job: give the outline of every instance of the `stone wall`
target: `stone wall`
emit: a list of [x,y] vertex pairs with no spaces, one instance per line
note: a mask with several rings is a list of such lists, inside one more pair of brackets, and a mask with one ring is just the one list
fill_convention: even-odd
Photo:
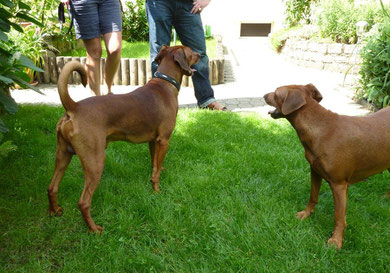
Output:
[[313,68],[326,70],[343,73],[351,73],[356,74],[359,70],[361,61],[358,52],[360,47],[355,44],[349,45],[350,44],[328,43],[319,43],[307,41],[296,40],[288,39],[285,44],[281,52],[282,56],[296,64],[302,66]]

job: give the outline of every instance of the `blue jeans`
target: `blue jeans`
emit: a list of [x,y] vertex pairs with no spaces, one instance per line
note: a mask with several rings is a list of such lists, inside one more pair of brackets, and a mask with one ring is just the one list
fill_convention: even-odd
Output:
[[203,27],[200,14],[191,14],[190,12],[193,6],[192,1],[176,0],[146,0],[145,8],[147,13],[149,28],[150,54],[152,62],[152,73],[156,72],[158,64],[154,60],[162,45],[170,45],[172,34],[172,27],[174,27],[182,44],[189,47],[194,51],[200,54],[201,58],[197,64],[192,67],[197,70],[192,77],[194,86],[195,96],[200,107],[204,107],[215,101],[214,93],[209,80],[209,60],[206,54],[206,46]]

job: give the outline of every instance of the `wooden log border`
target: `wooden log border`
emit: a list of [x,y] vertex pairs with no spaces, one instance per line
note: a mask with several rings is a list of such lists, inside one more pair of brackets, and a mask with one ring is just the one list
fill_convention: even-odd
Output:
[[[114,85],[143,85],[152,78],[150,60],[129,58],[121,58],[120,66],[114,78]],[[57,84],[58,76],[62,70],[64,64],[74,60],[80,62],[85,65],[86,61],[85,57],[66,57],[62,56],[54,57],[49,57],[45,56],[44,70],[38,78],[40,83],[48,83]],[[224,75],[224,59],[210,59],[209,63],[210,73],[209,78],[212,85],[222,84],[225,82]],[[72,84],[80,84],[80,78],[77,72],[75,72],[70,76],[69,83]],[[182,86],[186,87],[189,86],[193,86],[191,77],[183,76]],[[101,58],[101,83],[104,84],[104,74],[105,58]]]

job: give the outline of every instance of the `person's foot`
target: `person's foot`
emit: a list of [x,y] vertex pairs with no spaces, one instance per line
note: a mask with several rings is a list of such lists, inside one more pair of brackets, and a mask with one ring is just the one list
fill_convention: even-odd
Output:
[[220,104],[216,101],[213,102],[208,105],[202,108],[211,110],[224,111],[229,111],[226,107]]

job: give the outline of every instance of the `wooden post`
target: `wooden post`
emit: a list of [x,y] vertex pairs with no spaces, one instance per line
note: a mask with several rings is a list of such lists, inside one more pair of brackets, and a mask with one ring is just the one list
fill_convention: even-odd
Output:
[[213,65],[212,66],[212,71],[210,71],[212,75],[212,79],[211,84],[214,85],[218,84],[218,69],[217,62],[216,60],[212,60]]
[[139,59],[138,62],[138,85],[142,85],[141,86],[145,85],[146,81],[146,60],[144,59]]
[[212,81],[213,73],[212,74],[214,64],[213,63],[212,61],[209,61],[209,80],[211,85]]
[[223,84],[225,81],[225,71],[224,64],[225,66],[224,59],[219,59],[218,62],[218,82],[219,84]]
[[119,66],[114,76],[113,83],[115,85],[121,85],[122,79],[122,72],[121,63],[120,61]]
[[182,84],[183,87],[187,87],[189,84],[189,76],[183,75]]
[[104,75],[105,67],[105,58],[101,58],[100,63],[100,75],[101,85],[105,83]]
[[50,76],[50,82],[56,84],[58,80],[58,70],[56,61],[56,57],[49,57]]
[[[65,57],[64,60],[64,64],[66,64],[72,61],[72,57]],[[68,82],[68,84],[72,84],[73,82],[73,76],[74,75],[70,74]]]
[[50,83],[50,67],[49,58],[47,54],[48,53],[46,53],[43,58],[44,60],[44,67],[43,78],[43,82],[46,84]]
[[151,62],[150,59],[147,59],[146,62],[146,80],[147,82],[151,80],[152,76]]
[[127,58],[123,58],[121,59],[122,73],[122,85],[130,85],[130,74],[129,59]]
[[56,57],[56,61],[58,70],[58,75],[60,75],[60,73],[61,73],[65,63],[64,61],[64,57],[60,56],[61,57]]
[[130,85],[138,85],[138,63],[137,59],[132,58],[129,60],[130,64]]

